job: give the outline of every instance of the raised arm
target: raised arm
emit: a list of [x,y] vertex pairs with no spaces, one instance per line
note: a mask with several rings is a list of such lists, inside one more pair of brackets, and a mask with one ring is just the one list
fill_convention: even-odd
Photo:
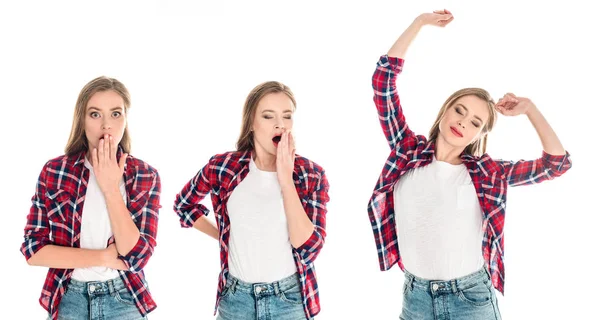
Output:
[[374,92],[374,100],[378,113],[381,126],[391,149],[394,150],[399,142],[414,135],[407,125],[403,112],[396,86],[396,77],[401,73],[404,62],[404,58],[409,46],[416,37],[421,28],[426,25],[432,25],[444,27],[453,20],[452,14],[448,10],[444,10],[431,13],[425,13],[416,18],[410,26],[403,32],[390,49],[387,54],[381,57],[372,78],[372,84]]
[[552,179],[561,175],[571,167],[570,155],[564,148],[557,135],[552,128],[541,112],[530,99],[522,97],[518,97],[511,93],[507,93],[496,105],[496,110],[506,116],[515,116],[523,114],[527,116],[537,133],[543,148],[543,153],[541,157],[535,160],[526,161],[522,160],[514,162],[512,161],[498,161],[504,168],[509,186],[527,185]]

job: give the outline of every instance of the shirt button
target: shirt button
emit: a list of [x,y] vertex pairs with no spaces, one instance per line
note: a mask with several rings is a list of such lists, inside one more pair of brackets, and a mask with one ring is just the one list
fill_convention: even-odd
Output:
[[438,284],[433,284],[433,291],[439,290],[437,289],[439,288]]

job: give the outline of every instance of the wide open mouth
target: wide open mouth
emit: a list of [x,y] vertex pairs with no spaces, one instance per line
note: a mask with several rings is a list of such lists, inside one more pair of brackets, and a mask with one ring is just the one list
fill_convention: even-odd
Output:
[[281,140],[281,135],[276,135],[278,136],[274,136],[272,139],[273,143],[277,146],[278,144]]

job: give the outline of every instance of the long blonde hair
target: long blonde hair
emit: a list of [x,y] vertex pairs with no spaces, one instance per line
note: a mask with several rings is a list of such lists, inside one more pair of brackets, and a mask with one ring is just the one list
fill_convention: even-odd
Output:
[[429,135],[429,140],[435,142],[439,135],[439,129],[440,123],[446,111],[452,107],[456,100],[464,96],[473,95],[487,102],[489,114],[489,117],[482,130],[480,138],[471,143],[465,148],[464,153],[469,155],[480,156],[486,152],[487,142],[487,135],[493,128],[496,122],[497,116],[497,112],[495,109],[495,103],[492,97],[486,90],[479,88],[464,88],[453,93],[444,103],[438,114],[437,118],[430,130]]
[[[102,76],[94,79],[85,85],[80,92],[76,103],[70,135],[68,142],[65,148],[65,155],[70,156],[88,150],[89,146],[85,132],[85,118],[87,105],[90,99],[95,93],[105,91],[112,90],[121,96],[124,102],[125,116],[130,108],[130,95],[126,87],[118,80]],[[124,130],[123,136],[119,144],[125,153],[130,153],[131,149],[131,143],[127,125]]]
[[243,117],[240,134],[236,145],[237,151],[250,151],[254,150],[254,139],[252,131],[252,126],[257,108],[259,103],[262,98],[269,94],[276,93],[285,93],[292,102],[294,107],[294,112],[296,109],[296,100],[290,88],[282,83],[275,81],[269,81],[257,85],[248,95],[245,102],[243,110]]

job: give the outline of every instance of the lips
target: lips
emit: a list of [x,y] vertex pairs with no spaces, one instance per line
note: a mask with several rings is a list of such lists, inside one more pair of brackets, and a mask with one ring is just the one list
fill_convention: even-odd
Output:
[[463,137],[462,133],[459,132],[461,131],[459,131],[454,127],[450,127],[451,130],[454,135],[458,137]]

